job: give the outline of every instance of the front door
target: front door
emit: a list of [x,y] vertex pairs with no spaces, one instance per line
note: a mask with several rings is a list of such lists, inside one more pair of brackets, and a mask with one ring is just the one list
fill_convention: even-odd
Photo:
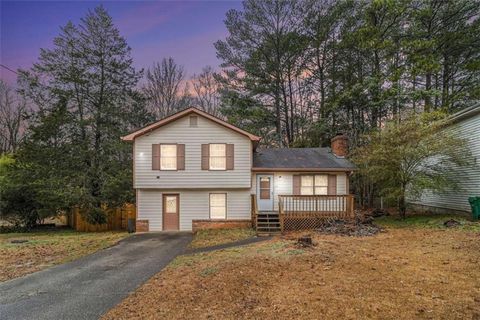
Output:
[[258,211],[273,211],[273,175],[257,175],[257,195]]
[[168,231],[175,230],[179,230],[179,194],[163,194],[162,202],[163,204],[163,230]]

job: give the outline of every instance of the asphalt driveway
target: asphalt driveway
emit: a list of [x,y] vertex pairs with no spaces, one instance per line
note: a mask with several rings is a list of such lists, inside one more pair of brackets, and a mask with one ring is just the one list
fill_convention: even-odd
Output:
[[192,238],[191,233],[149,233],[132,236],[123,240],[117,245],[66,264],[57,266],[16,279],[0,283],[0,319],[97,319],[103,314],[122,300],[148,279],[163,268],[176,256],[183,253]]

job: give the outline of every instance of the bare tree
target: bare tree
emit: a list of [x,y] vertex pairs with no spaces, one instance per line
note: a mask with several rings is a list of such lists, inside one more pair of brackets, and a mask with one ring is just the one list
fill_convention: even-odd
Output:
[[185,72],[183,66],[179,65],[171,58],[163,58],[160,63],[155,63],[152,68],[147,71],[146,76],[147,82],[143,89],[147,99],[151,111],[159,118],[164,117],[176,111],[185,107],[184,103],[185,103],[185,90],[182,90],[182,86],[185,76]]
[[0,80],[0,154],[8,152],[15,152],[22,137],[24,129],[23,115],[26,110],[26,103],[24,99],[14,92],[14,90],[3,81]]
[[199,75],[194,75],[191,81],[193,87],[194,93],[194,98],[196,106],[209,113],[216,116],[220,115],[219,109],[220,101],[220,97],[219,90],[220,84],[215,78],[215,72],[211,66],[206,66]]

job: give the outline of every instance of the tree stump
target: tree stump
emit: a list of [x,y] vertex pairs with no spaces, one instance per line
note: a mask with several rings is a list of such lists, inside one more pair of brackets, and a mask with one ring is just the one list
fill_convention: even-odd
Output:
[[312,239],[311,236],[304,236],[299,238],[298,237],[297,242],[298,244],[304,247],[309,247],[313,245]]

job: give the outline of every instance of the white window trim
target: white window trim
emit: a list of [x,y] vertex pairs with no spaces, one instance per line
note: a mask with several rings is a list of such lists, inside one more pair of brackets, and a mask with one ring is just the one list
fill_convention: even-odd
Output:
[[[226,143],[211,143],[213,144],[209,144],[209,170],[214,171],[225,171],[227,166],[227,147]],[[217,145],[223,145],[225,150],[224,156],[212,156],[212,146],[216,146]],[[212,165],[212,158],[224,158],[224,166],[221,168],[213,168]]]
[[[177,169],[177,148],[178,148],[177,144],[160,144],[160,170],[165,171],[176,171]],[[164,153],[165,154],[162,150],[164,146],[174,146],[175,148],[175,155],[173,156],[168,157],[164,157]],[[165,158],[171,158],[175,159],[174,164],[174,168],[168,168],[163,166],[162,158],[163,159]]]
[[[223,192],[216,192],[214,193],[209,193],[209,215],[210,219],[215,220],[222,220],[227,219],[227,193]],[[211,199],[212,195],[223,195],[225,196],[224,207],[224,217],[221,218],[217,217],[213,218],[212,215],[212,208]],[[220,206],[216,206],[214,207],[218,207]]]

